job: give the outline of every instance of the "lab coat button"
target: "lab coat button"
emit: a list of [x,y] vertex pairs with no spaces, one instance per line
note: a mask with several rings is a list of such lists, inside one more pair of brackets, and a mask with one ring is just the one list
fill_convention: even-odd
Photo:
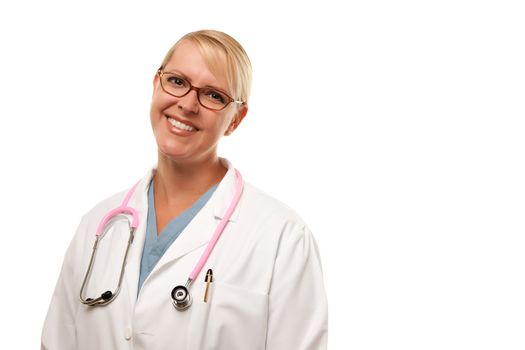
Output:
[[130,340],[132,337],[132,331],[131,327],[126,327],[125,329],[124,336],[126,340]]

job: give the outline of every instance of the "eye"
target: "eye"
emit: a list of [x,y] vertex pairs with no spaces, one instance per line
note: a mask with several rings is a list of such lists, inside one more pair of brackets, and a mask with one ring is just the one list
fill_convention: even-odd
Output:
[[202,89],[201,92],[204,97],[212,102],[216,104],[225,104],[227,100],[227,97],[222,93],[215,90],[209,89]]
[[185,87],[188,85],[187,84],[186,80],[178,76],[171,74],[166,74],[165,77],[166,82],[173,86],[174,87]]

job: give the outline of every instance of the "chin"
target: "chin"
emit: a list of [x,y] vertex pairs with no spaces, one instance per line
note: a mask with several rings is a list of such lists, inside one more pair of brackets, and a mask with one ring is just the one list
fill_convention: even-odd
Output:
[[190,156],[187,151],[184,147],[180,147],[180,145],[174,145],[173,142],[168,142],[168,144],[158,144],[158,150],[159,154],[161,154],[166,157],[175,160],[180,160],[189,158]]

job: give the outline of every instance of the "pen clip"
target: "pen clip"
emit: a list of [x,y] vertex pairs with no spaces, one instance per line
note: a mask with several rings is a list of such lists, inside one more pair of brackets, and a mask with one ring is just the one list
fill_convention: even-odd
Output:
[[208,269],[208,270],[205,277],[205,282],[213,282],[213,273],[212,269]]

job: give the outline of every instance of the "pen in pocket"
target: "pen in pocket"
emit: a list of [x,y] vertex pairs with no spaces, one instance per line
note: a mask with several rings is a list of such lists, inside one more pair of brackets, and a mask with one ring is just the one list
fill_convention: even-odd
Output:
[[208,294],[210,283],[214,282],[213,281],[213,273],[212,269],[208,269],[208,270],[205,277],[205,281],[206,285],[204,297],[204,302],[207,303],[208,298]]

